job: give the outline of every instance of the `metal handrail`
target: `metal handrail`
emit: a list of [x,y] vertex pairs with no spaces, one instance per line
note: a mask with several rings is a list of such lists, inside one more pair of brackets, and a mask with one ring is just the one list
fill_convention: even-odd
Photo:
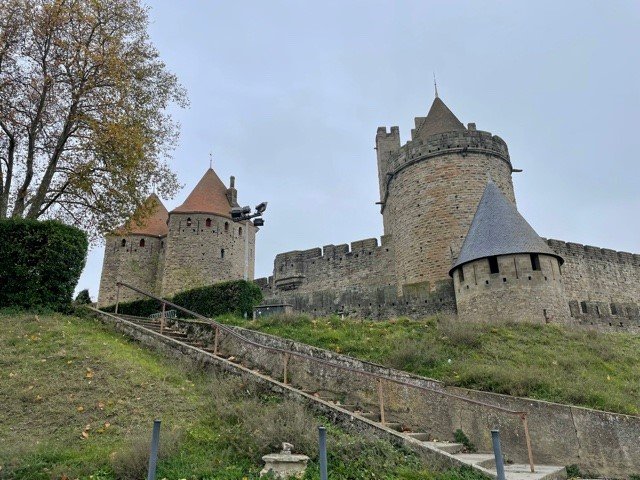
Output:
[[383,380],[400,385],[438,394],[472,404],[492,409],[509,414],[516,415],[522,420],[524,429],[531,472],[534,473],[534,466],[527,417],[528,413],[524,411],[517,411],[440,390],[414,384],[382,374],[362,370],[321,359],[302,353],[291,350],[261,344],[243,336],[228,326],[171,302],[123,282],[116,282],[117,290],[115,314],[118,314],[119,298],[119,287],[123,286],[162,303],[164,312],[167,305],[202,320],[216,327],[216,345],[217,343],[217,332],[222,331],[243,342],[255,347],[264,349],[268,351],[277,352],[285,355],[285,372],[284,381],[286,385],[286,371],[289,357],[296,357],[320,364],[347,371],[375,379],[379,382]]

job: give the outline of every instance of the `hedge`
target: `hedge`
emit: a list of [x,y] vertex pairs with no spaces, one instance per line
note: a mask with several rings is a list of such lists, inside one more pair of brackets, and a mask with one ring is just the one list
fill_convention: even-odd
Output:
[[[217,283],[210,286],[202,287],[181,292],[167,299],[173,303],[207,317],[213,317],[229,313],[239,315],[246,313],[251,314],[253,307],[259,304],[262,300],[262,293],[260,289],[255,283],[242,280]],[[140,300],[119,304],[118,311],[123,314],[141,316],[148,316],[161,310],[161,303],[156,300],[151,299],[147,300]],[[115,311],[115,305],[102,309],[111,312]]]
[[85,264],[88,248],[88,242],[86,234],[80,230],[55,221],[43,221],[19,219],[0,220],[0,308],[13,307],[33,309],[46,308],[57,310],[64,310],[71,304],[73,292]]

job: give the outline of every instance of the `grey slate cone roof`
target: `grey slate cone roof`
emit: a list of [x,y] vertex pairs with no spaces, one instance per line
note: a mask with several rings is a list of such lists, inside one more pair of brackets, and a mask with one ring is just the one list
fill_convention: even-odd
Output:
[[523,253],[537,253],[555,256],[562,265],[563,259],[553,251],[520,214],[515,207],[503,194],[493,181],[489,180],[478,206],[473,220],[463,244],[459,255],[449,272],[450,276],[458,266],[479,259],[493,256]]
[[466,131],[465,127],[438,96],[433,102],[426,118],[418,128],[416,134],[421,138],[425,139],[433,135],[454,131]]

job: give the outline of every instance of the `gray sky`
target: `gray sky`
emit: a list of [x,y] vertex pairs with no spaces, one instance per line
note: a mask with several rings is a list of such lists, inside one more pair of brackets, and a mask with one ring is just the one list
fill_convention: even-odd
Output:
[[[206,170],[210,150],[214,155],[214,168],[226,184],[230,175],[236,176],[240,204],[270,203],[258,238],[256,276],[270,275],[276,253],[381,236],[374,138],[377,126],[399,125],[403,144],[408,139],[414,116],[425,116],[433,99],[432,72],[436,71],[440,96],[463,123],[476,122],[478,128],[501,136],[508,144],[514,167],[525,171],[513,176],[519,209],[541,236],[640,253],[639,187],[640,179],[640,1],[465,2],[395,1],[156,1],[151,3],[151,36],[166,63],[188,90],[191,106],[175,113],[182,126],[181,142],[170,162],[185,187],[174,199],[163,199],[170,210],[181,203]],[[94,300],[97,295],[104,247],[93,248],[78,288],[89,288]]]

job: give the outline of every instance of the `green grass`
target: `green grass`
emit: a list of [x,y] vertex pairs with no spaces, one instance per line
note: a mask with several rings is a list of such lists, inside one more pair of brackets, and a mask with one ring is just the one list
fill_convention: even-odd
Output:
[[[262,466],[261,456],[276,449],[282,441],[289,441],[312,458],[306,480],[318,478],[316,443],[316,425],[329,423],[324,419],[316,417],[298,405],[254,388],[237,378],[195,371],[143,349],[93,320],[50,314],[0,314],[0,478],[14,479],[87,478],[103,480],[144,478],[153,418],[162,418],[161,449],[162,457],[158,467],[158,479],[256,479]],[[351,435],[328,424],[331,479],[477,480],[483,477],[469,470],[452,470],[436,474],[427,470],[413,454],[376,439]]]
[[440,380],[450,385],[533,398],[629,414],[640,414],[640,336],[570,329],[555,325],[510,324],[502,325],[457,323],[451,318],[435,318],[424,321],[402,319],[389,321],[343,320],[336,317],[313,319],[303,316],[281,317],[276,316],[248,322],[232,317],[221,317],[222,321],[309,344]]

